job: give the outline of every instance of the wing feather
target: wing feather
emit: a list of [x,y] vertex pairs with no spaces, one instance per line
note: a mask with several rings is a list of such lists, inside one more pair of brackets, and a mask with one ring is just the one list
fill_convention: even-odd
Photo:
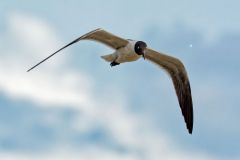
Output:
[[33,69],[48,59],[62,50],[75,43],[81,40],[90,40],[99,42],[104,44],[114,49],[118,49],[127,45],[128,43],[128,41],[127,40],[112,34],[100,28],[95,30],[94,30],[88,33],[83,35],[61,48],[44,59],[29,69],[27,72],[31,71]]
[[148,60],[158,65],[168,72],[173,82],[174,86],[178,99],[179,104],[186,124],[186,126],[190,134],[192,133],[193,125],[193,108],[191,92],[190,84],[188,78],[185,68],[181,61],[176,58],[157,52],[151,49],[147,48],[146,50],[145,57]]
[[97,41],[106,45],[114,49],[118,49],[127,45],[128,43],[128,41],[127,40],[117,36],[102,29],[97,29],[93,31],[84,35],[81,38],[80,36],[80,40],[84,40],[82,39]]

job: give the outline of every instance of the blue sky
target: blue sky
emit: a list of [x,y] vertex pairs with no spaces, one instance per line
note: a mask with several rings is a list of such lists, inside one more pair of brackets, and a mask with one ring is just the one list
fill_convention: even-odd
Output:
[[[240,111],[239,107],[238,91],[240,87],[238,80],[240,74],[238,61],[240,48],[239,44],[240,40],[239,1],[228,1],[178,1],[174,0],[166,1],[161,0],[137,1],[90,1],[30,1],[0,1],[0,71],[1,75],[0,82],[0,159],[14,160],[29,159],[69,159],[112,160],[179,159],[220,160],[240,158],[240,129],[238,125]],[[26,73],[28,68],[63,45],[83,34],[100,27],[122,37],[145,41],[151,47],[158,51],[165,52],[182,60],[187,70],[191,84],[194,108],[194,124],[193,135],[188,135],[172,84],[166,73],[150,63],[142,60],[132,63],[123,64],[113,68],[101,59],[99,55],[110,54],[112,50],[100,44],[84,41],[72,46],[51,59],[32,72]]]

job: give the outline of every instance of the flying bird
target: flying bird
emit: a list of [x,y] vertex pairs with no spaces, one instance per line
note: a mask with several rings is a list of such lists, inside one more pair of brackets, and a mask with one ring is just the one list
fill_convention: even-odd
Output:
[[165,70],[170,76],[172,80],[181,110],[189,133],[192,134],[193,126],[193,106],[192,101],[190,84],[188,78],[187,73],[184,66],[182,62],[178,59],[156,51],[152,49],[148,48],[146,43],[142,41],[136,41],[134,40],[121,38],[100,28],[87,33],[66,45],[47,57],[37,64],[30,68],[27,72],[31,71],[33,69],[54,55],[65,48],[81,40],[90,40],[94,41],[99,42],[106,45],[115,50],[112,54],[101,56],[105,61],[110,62],[111,67],[118,65],[125,62],[130,62],[135,61],[142,57],[147,60],[156,64]]

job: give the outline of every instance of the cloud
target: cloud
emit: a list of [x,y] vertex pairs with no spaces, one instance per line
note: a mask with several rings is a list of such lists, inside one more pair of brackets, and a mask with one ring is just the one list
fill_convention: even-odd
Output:
[[[62,59],[56,58],[51,66],[49,62],[41,66],[49,69],[44,71],[40,69],[36,72],[25,73],[27,69],[36,62],[33,63],[32,59],[39,60],[45,56],[41,53],[49,54],[49,50],[51,50],[57,46],[56,42],[61,42],[54,33],[53,29],[47,25],[47,23],[31,16],[13,13],[9,16],[7,36],[9,38],[9,42],[13,46],[6,51],[2,51],[5,56],[0,61],[0,74],[4,76],[0,80],[0,89],[5,93],[15,97],[22,98],[36,102],[39,104],[48,104],[44,106],[64,105],[81,106],[87,106],[90,110],[91,102],[91,98],[88,92],[91,90],[92,85],[90,79],[86,74],[82,73],[75,74],[70,71],[64,71]],[[62,70],[61,73],[52,71],[55,68]]]
[[[91,149],[83,149],[79,151],[71,152],[73,151],[60,150],[46,154],[36,155],[32,154],[28,155],[22,154],[0,154],[0,157],[4,159],[5,160],[29,160],[34,159],[55,160],[63,160],[68,159],[75,160],[79,159],[98,160],[131,160],[146,159],[151,158],[152,160],[156,160],[160,158],[164,158],[169,160],[173,160],[177,159],[182,160],[189,160],[195,158],[193,159],[200,160],[210,160],[209,156],[205,155],[198,155],[196,154],[192,155],[192,153],[184,154],[173,154],[166,152],[158,152],[159,154],[158,155],[154,154],[149,157],[146,157],[142,152],[142,156],[138,156],[135,154],[130,154],[132,153],[127,154],[123,154],[118,152],[113,151],[109,152],[110,151],[105,149],[101,149],[98,147],[91,147]],[[153,152],[156,153],[156,151]]]
[[[91,159],[114,160],[123,159],[127,160],[148,159],[205,159],[219,159],[219,157],[212,155],[201,150],[187,150],[178,143],[173,141],[172,137],[152,124],[149,116],[142,112],[132,112],[127,98],[130,94],[126,92],[116,91],[111,91],[111,87],[104,88],[101,92],[96,93],[95,87],[97,87],[93,77],[82,70],[77,72],[67,68],[63,58],[57,58],[49,63],[45,64],[35,72],[25,73],[25,69],[34,62],[26,60],[32,58],[37,61],[43,57],[50,52],[53,48],[58,48],[61,41],[54,31],[53,27],[46,22],[36,17],[30,16],[26,14],[15,13],[9,16],[9,20],[7,24],[7,31],[4,36],[8,40],[6,45],[8,48],[1,51],[4,55],[0,62],[0,74],[3,75],[0,80],[0,90],[4,96],[9,98],[1,106],[7,115],[0,123],[1,127],[0,130],[6,132],[6,135],[1,132],[0,139],[6,140],[6,136],[13,145],[13,148],[1,147],[3,152],[0,155],[1,159],[63,159],[67,158],[74,159]],[[121,84],[114,89],[121,89],[121,86],[130,87],[134,87],[134,82],[126,86],[125,82],[137,81],[139,83],[144,84],[145,79],[137,79],[140,75],[136,75],[135,79],[129,76],[124,77],[118,81],[123,80]],[[14,112],[17,123],[12,121],[11,125],[6,125]],[[169,79],[163,79],[163,85],[170,85]],[[136,92],[141,93],[142,89],[128,92],[138,95]],[[153,76],[152,78],[157,82],[160,76]],[[145,92],[148,93],[155,93],[160,88],[155,88],[154,92]],[[151,88],[156,87],[156,83],[150,84]],[[11,110],[6,111],[6,106]],[[155,75],[155,72],[147,74]],[[147,94],[142,93],[143,98]],[[34,152],[30,149],[35,147]],[[174,95],[173,87],[172,89],[172,95]],[[132,72],[134,69],[129,68]],[[162,87],[166,90],[170,89]],[[5,119],[7,123],[3,123]],[[48,151],[44,150],[45,147]]]
[[[151,40],[151,43],[155,49],[180,58],[184,63],[188,72],[191,84],[193,99],[195,117],[194,126],[194,133],[197,134],[191,142],[178,132],[172,130],[169,132],[176,135],[177,139],[182,139],[182,144],[188,144],[191,148],[194,147],[220,155],[233,157],[240,154],[238,153],[239,144],[235,142],[239,140],[239,136],[237,136],[240,132],[239,128],[234,125],[238,118],[235,112],[239,111],[237,94],[238,96],[239,86],[237,82],[239,78],[238,70],[235,69],[239,67],[238,58],[239,60],[239,45],[235,45],[239,42],[239,34],[233,33],[235,32],[219,36],[219,39],[214,42],[208,42],[196,31],[184,25],[178,25],[172,31],[153,28],[149,29],[143,37],[147,40]],[[166,109],[160,109],[155,113],[171,113],[171,115],[167,115],[169,119],[164,117],[163,119],[159,116],[159,120],[163,121],[167,119],[169,121],[173,119],[172,117],[176,115]],[[169,101],[166,94],[164,95],[157,95],[154,99],[165,96],[164,97]],[[178,128],[178,118],[174,123],[174,128]],[[193,48],[187,47],[189,43],[193,44]],[[167,105],[163,104],[163,106],[174,106],[167,102]]]

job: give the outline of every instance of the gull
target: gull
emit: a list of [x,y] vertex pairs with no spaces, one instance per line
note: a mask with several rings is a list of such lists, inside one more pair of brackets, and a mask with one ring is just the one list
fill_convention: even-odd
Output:
[[129,39],[125,39],[117,36],[104,30],[99,28],[81,36],[58,50],[35,65],[28,70],[27,73],[60,51],[73,44],[82,40],[90,40],[102,43],[115,50],[112,54],[101,56],[105,61],[110,62],[110,66],[112,67],[126,62],[130,62],[135,61],[142,57],[147,60],[157,65],[166,71],[171,78],[173,83],[178,100],[182,113],[189,133],[192,134],[193,126],[193,106],[191,92],[190,83],[188,79],[187,73],[183,64],[179,59],[170,56],[156,51],[152,49],[148,48],[146,43],[142,41],[137,41]]

